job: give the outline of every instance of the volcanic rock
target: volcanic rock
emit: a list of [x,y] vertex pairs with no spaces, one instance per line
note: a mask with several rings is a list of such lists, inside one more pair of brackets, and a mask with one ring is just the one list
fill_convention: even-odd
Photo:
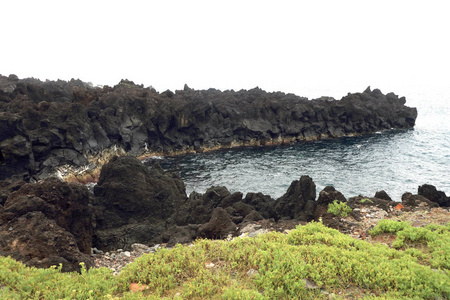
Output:
[[87,267],[91,267],[93,262],[90,257],[92,233],[91,220],[91,215],[89,207],[89,197],[87,188],[79,184],[63,182],[54,178],[50,178],[41,183],[26,184],[16,191],[12,192],[7,199],[0,217],[0,254],[10,256],[31,266],[42,267],[48,267],[62,263],[62,271],[69,271],[80,270],[79,263],[84,262]]
[[439,204],[428,199],[421,195],[414,195],[411,193],[407,192],[402,195],[402,204],[406,207],[415,208],[419,206],[437,207],[439,207]]
[[242,194],[235,194],[233,197],[226,187],[220,186],[214,186],[210,188],[203,194],[192,192],[187,200],[178,207],[174,215],[175,223],[180,226],[191,224],[204,224],[210,220],[213,210],[217,207],[219,207],[222,202],[231,204],[240,197],[242,197]]
[[165,224],[170,223],[176,209],[186,202],[186,196],[184,183],[177,175],[164,172],[158,164],[149,169],[137,159],[131,156],[113,157],[102,169],[98,184],[94,187],[95,203],[95,222],[96,226],[94,238],[94,245],[100,249],[107,249],[128,248],[134,243],[149,243],[156,240],[165,229]]
[[348,206],[352,208],[352,209],[364,207],[364,206],[371,207],[377,207],[389,213],[395,205],[399,204],[398,203],[391,200],[387,200],[374,197],[373,197],[355,196],[357,197],[352,197],[348,199]]
[[200,227],[198,232],[199,236],[215,239],[219,238],[223,238],[228,236],[228,234],[236,234],[237,226],[231,220],[227,212],[222,207],[216,207],[213,212],[211,218],[208,223],[204,224]]
[[426,184],[418,187],[418,195],[424,196],[425,198],[438,204],[439,206],[444,207],[450,207],[450,197],[447,197],[445,193],[441,191],[437,191],[436,187],[432,185]]
[[332,221],[335,216],[328,212],[328,207],[334,200],[338,200],[340,202],[347,202],[346,198],[342,193],[338,191],[332,186],[326,186],[323,190],[319,192],[319,197],[316,203],[317,204],[314,217],[317,222],[321,217],[323,223],[328,226]]
[[201,225],[199,224],[188,224],[190,225],[180,226],[174,225],[168,228],[163,234],[162,241],[167,243],[167,247],[171,247],[179,243],[182,244],[190,243],[196,239],[199,235],[198,231]]
[[265,195],[261,193],[247,193],[244,199],[243,198],[243,202],[252,206],[263,218],[268,219],[273,218],[277,218],[277,215],[275,209],[275,200],[268,195]]
[[40,211],[33,211],[25,214],[7,223],[3,223],[0,227],[0,255],[6,256],[10,256],[16,260],[20,261],[27,265],[41,268],[45,268],[62,265],[62,272],[80,271],[80,263],[84,263],[87,268],[93,267],[93,261],[89,254],[82,253],[77,245],[77,241],[71,233],[56,224],[54,220],[48,218]]
[[316,188],[315,184],[309,176],[301,176],[300,180],[293,181],[285,194],[276,201],[275,208],[278,217],[282,219],[294,219],[300,221],[311,221],[314,217],[316,205],[315,199],[316,193]]
[[3,206],[11,193],[17,190],[27,182],[21,180],[17,181],[7,180],[3,180],[5,181],[0,181],[0,206]]
[[43,178],[58,171],[61,165],[80,167],[89,165],[89,159],[107,149],[121,149],[133,155],[145,153],[178,153],[239,146],[284,144],[304,140],[366,134],[393,128],[413,128],[417,114],[416,108],[405,107],[405,100],[391,93],[384,95],[378,90],[367,89],[362,93],[349,94],[338,101],[328,97],[311,100],[282,92],[268,93],[258,88],[238,91],[198,90],[187,88],[173,92],[169,91],[158,93],[152,88],[145,88],[125,79],[113,87],[96,88],[79,80],[42,82],[35,79],[19,79],[15,76],[0,76],[0,180],[13,177],[28,180],[34,177]]
[[131,250],[131,246],[136,243],[149,244],[159,243],[161,240],[161,236],[166,229],[166,223],[162,221],[157,221],[153,222],[145,221],[137,222],[106,229],[102,228],[94,231],[92,244],[96,247],[105,251],[111,251],[115,249],[122,249]]
[[246,215],[242,222],[252,222],[259,221],[264,219],[261,215],[260,213],[255,210],[252,210],[251,212]]
[[386,200],[391,201],[393,201],[389,195],[383,190],[381,191],[377,191],[374,197],[377,198]]

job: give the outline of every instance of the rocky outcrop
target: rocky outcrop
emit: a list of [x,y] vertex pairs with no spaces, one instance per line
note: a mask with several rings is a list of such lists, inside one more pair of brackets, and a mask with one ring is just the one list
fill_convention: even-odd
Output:
[[423,196],[421,195],[415,195],[411,193],[407,192],[402,195],[402,203],[405,207],[414,208],[421,206],[435,207],[439,207],[439,205],[435,202],[431,201]]
[[[220,186],[215,186],[210,188],[203,194],[193,192],[185,202],[181,203],[176,212],[174,217],[176,225],[182,226],[190,224],[202,224],[209,221],[214,209],[220,205],[222,201],[228,202],[228,200],[233,198],[231,194],[226,187]],[[242,193],[238,196],[242,197]],[[230,204],[234,203],[230,200]]]
[[279,218],[284,219],[294,219],[300,221],[305,221],[305,222],[313,220],[316,207],[317,204],[315,200],[316,194],[316,188],[315,184],[309,176],[301,176],[300,180],[293,181],[285,194],[276,201],[275,210]]
[[174,174],[165,172],[156,164],[152,168],[148,168],[134,157],[128,156],[112,158],[107,164],[103,166],[98,184],[94,187],[95,202],[95,225],[94,244],[97,248],[101,248],[106,250],[129,247],[134,243],[152,243],[164,232],[167,223],[172,223],[171,219],[177,209],[187,198],[184,184],[179,177]]
[[374,197],[380,199],[388,200],[389,201],[393,201],[389,195],[383,190],[376,192]]
[[62,264],[62,271],[75,271],[80,269],[79,263],[83,262],[88,267],[92,266],[93,262],[90,256],[92,236],[91,217],[89,206],[89,197],[87,188],[79,184],[63,182],[57,179],[51,178],[41,183],[31,184],[25,184],[9,195],[0,214],[0,254],[10,256],[31,266],[44,267]]
[[381,199],[382,198],[372,197],[357,196],[349,198],[347,202],[349,207],[353,208],[352,209],[364,207],[377,207],[387,212],[390,212],[394,206],[398,204],[398,203],[391,200]]
[[333,186],[326,186],[323,190],[319,192],[319,196],[316,202],[316,208],[314,214],[314,218],[317,222],[321,219],[323,223],[327,226],[334,222],[335,216],[328,212],[328,208],[329,204],[333,203],[334,200],[338,200],[340,202],[346,202],[347,200],[343,194],[335,189]]
[[156,153],[172,153],[204,150],[247,145],[268,145],[288,143],[304,140],[366,134],[385,129],[414,127],[417,110],[405,106],[405,99],[390,93],[385,95],[376,89],[347,95],[338,101],[327,97],[311,100],[282,92],[268,93],[258,88],[238,91],[194,90],[185,86],[184,90],[168,91],[161,93],[126,80],[113,87],[95,88],[78,80],[42,82],[34,79],[21,80],[14,76],[0,78],[0,180],[13,177],[28,180],[32,177],[43,178],[53,173],[62,165],[91,168],[96,156],[106,149],[120,149],[131,154]]
[[214,208],[214,210],[209,221],[201,226],[199,229],[199,234],[201,237],[217,239],[218,238],[223,238],[230,234],[235,234],[237,230],[237,226],[233,223],[228,214],[226,210],[220,207]]
[[[105,251],[120,249],[131,250],[136,243],[149,245],[163,243],[172,246],[178,243],[188,243],[198,238],[222,238],[239,235],[254,236],[270,229],[281,231],[314,219],[320,220],[328,226],[340,229],[352,227],[351,222],[327,213],[328,206],[335,200],[347,203],[353,210],[350,214],[357,221],[373,211],[387,215],[397,203],[386,199],[358,196],[349,199],[330,185],[319,193],[319,198],[315,201],[316,187],[311,177],[305,176],[292,182],[285,195],[276,200],[260,193],[230,193],[226,187],[212,187],[203,194],[193,192],[188,198],[183,183],[178,176],[162,170],[158,164],[148,167],[132,156],[115,157],[103,166],[99,182],[90,198],[86,187],[79,184],[63,182],[55,178],[32,184],[21,181],[16,182],[6,181],[0,182],[0,199],[4,199],[0,205],[0,255],[9,255],[30,265],[41,267],[62,264],[64,271],[79,270],[79,263],[84,262],[88,267],[92,266],[92,259],[89,255],[91,247]],[[407,208],[419,206],[437,206],[437,204],[420,195],[405,193],[402,202]],[[388,194],[376,193],[388,199]]]
[[184,185],[178,176],[163,171],[157,164],[149,168],[134,157],[122,156],[111,159],[102,169],[99,181],[94,190],[93,208],[94,218],[93,246],[101,250],[128,249],[135,243],[149,244],[165,242],[172,245],[178,242],[188,243],[198,237],[217,238],[237,234],[237,228],[245,224],[265,219],[274,221],[280,219],[300,221],[309,221],[314,217],[315,201],[315,184],[309,176],[302,176],[299,181],[294,181],[286,194],[277,200],[260,193],[249,193],[245,197],[239,192],[231,194],[226,187],[220,186],[211,187],[203,194],[192,192],[188,198],[185,193]]
[[438,204],[439,206],[444,207],[450,207],[450,197],[447,197],[445,193],[441,191],[438,191],[435,186],[429,184],[425,184],[423,185],[418,187],[418,195],[420,195],[428,199],[429,200],[434,202]]

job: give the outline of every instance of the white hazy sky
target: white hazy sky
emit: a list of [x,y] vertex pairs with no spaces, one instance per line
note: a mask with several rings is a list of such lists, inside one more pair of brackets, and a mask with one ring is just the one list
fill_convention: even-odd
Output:
[[191,88],[248,89],[258,86],[268,91],[283,91],[310,97],[325,95],[340,97],[349,92],[363,91],[368,85],[386,92],[405,93],[404,87],[445,86],[450,84],[450,22],[448,1],[442,0],[417,1],[389,0],[368,1],[364,0],[258,1],[235,0],[221,1],[135,1],[100,1],[92,0],[38,1],[4,0],[0,6],[1,43],[0,48],[0,74],[53,80],[77,78],[96,84],[115,85],[123,78],[154,87],[159,91],[182,89],[186,82]]

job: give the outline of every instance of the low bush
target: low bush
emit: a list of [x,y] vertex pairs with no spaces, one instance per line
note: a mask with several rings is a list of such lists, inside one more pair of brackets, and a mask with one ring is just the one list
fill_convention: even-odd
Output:
[[[155,253],[145,254],[123,269],[116,278],[106,268],[84,270],[80,273],[61,273],[59,268],[43,269],[29,268],[9,258],[0,257],[0,299],[208,299],[329,299],[325,291],[345,294],[346,289],[358,290],[358,298],[377,299],[450,299],[450,283],[448,263],[444,262],[448,257],[448,227],[429,227],[427,232],[417,231],[414,236],[407,225],[381,224],[372,231],[381,235],[381,227],[397,228],[397,233],[405,232],[405,241],[413,240],[422,246],[395,249],[381,244],[372,244],[343,234],[320,223],[313,222],[295,229],[286,234],[272,232],[253,238],[237,238],[229,242],[224,241],[199,240],[191,245],[179,245],[171,249],[162,249]],[[148,289],[136,293],[128,291],[131,283],[147,284]],[[313,281],[319,288],[306,288],[305,280]]]
[[[441,268],[450,269],[450,223],[445,226],[441,225],[429,225],[421,228],[413,227],[408,223],[384,219],[386,220],[380,220],[377,226],[370,231],[370,234],[374,236],[386,233],[396,233],[396,238],[392,245],[393,248],[407,250],[406,253],[414,253],[413,256],[418,257],[433,268]],[[419,247],[422,251],[420,252],[413,247]]]

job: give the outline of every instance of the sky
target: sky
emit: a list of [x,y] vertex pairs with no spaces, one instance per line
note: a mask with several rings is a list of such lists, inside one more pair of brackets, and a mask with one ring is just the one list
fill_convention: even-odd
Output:
[[30,77],[53,80],[77,78],[98,85],[114,85],[124,78],[146,86],[152,86],[158,91],[183,89],[184,83],[195,89],[250,89],[257,86],[267,91],[280,91],[308,97],[331,96],[339,98],[350,92],[361,92],[368,86],[405,96],[411,89],[440,88],[448,86],[450,81],[450,21],[446,1],[361,0],[259,1],[240,0],[210,1],[139,1],[135,0],[119,1],[79,0],[52,1],[6,0],[1,5],[0,17],[1,35],[0,58],[0,75],[15,74],[21,78]]

